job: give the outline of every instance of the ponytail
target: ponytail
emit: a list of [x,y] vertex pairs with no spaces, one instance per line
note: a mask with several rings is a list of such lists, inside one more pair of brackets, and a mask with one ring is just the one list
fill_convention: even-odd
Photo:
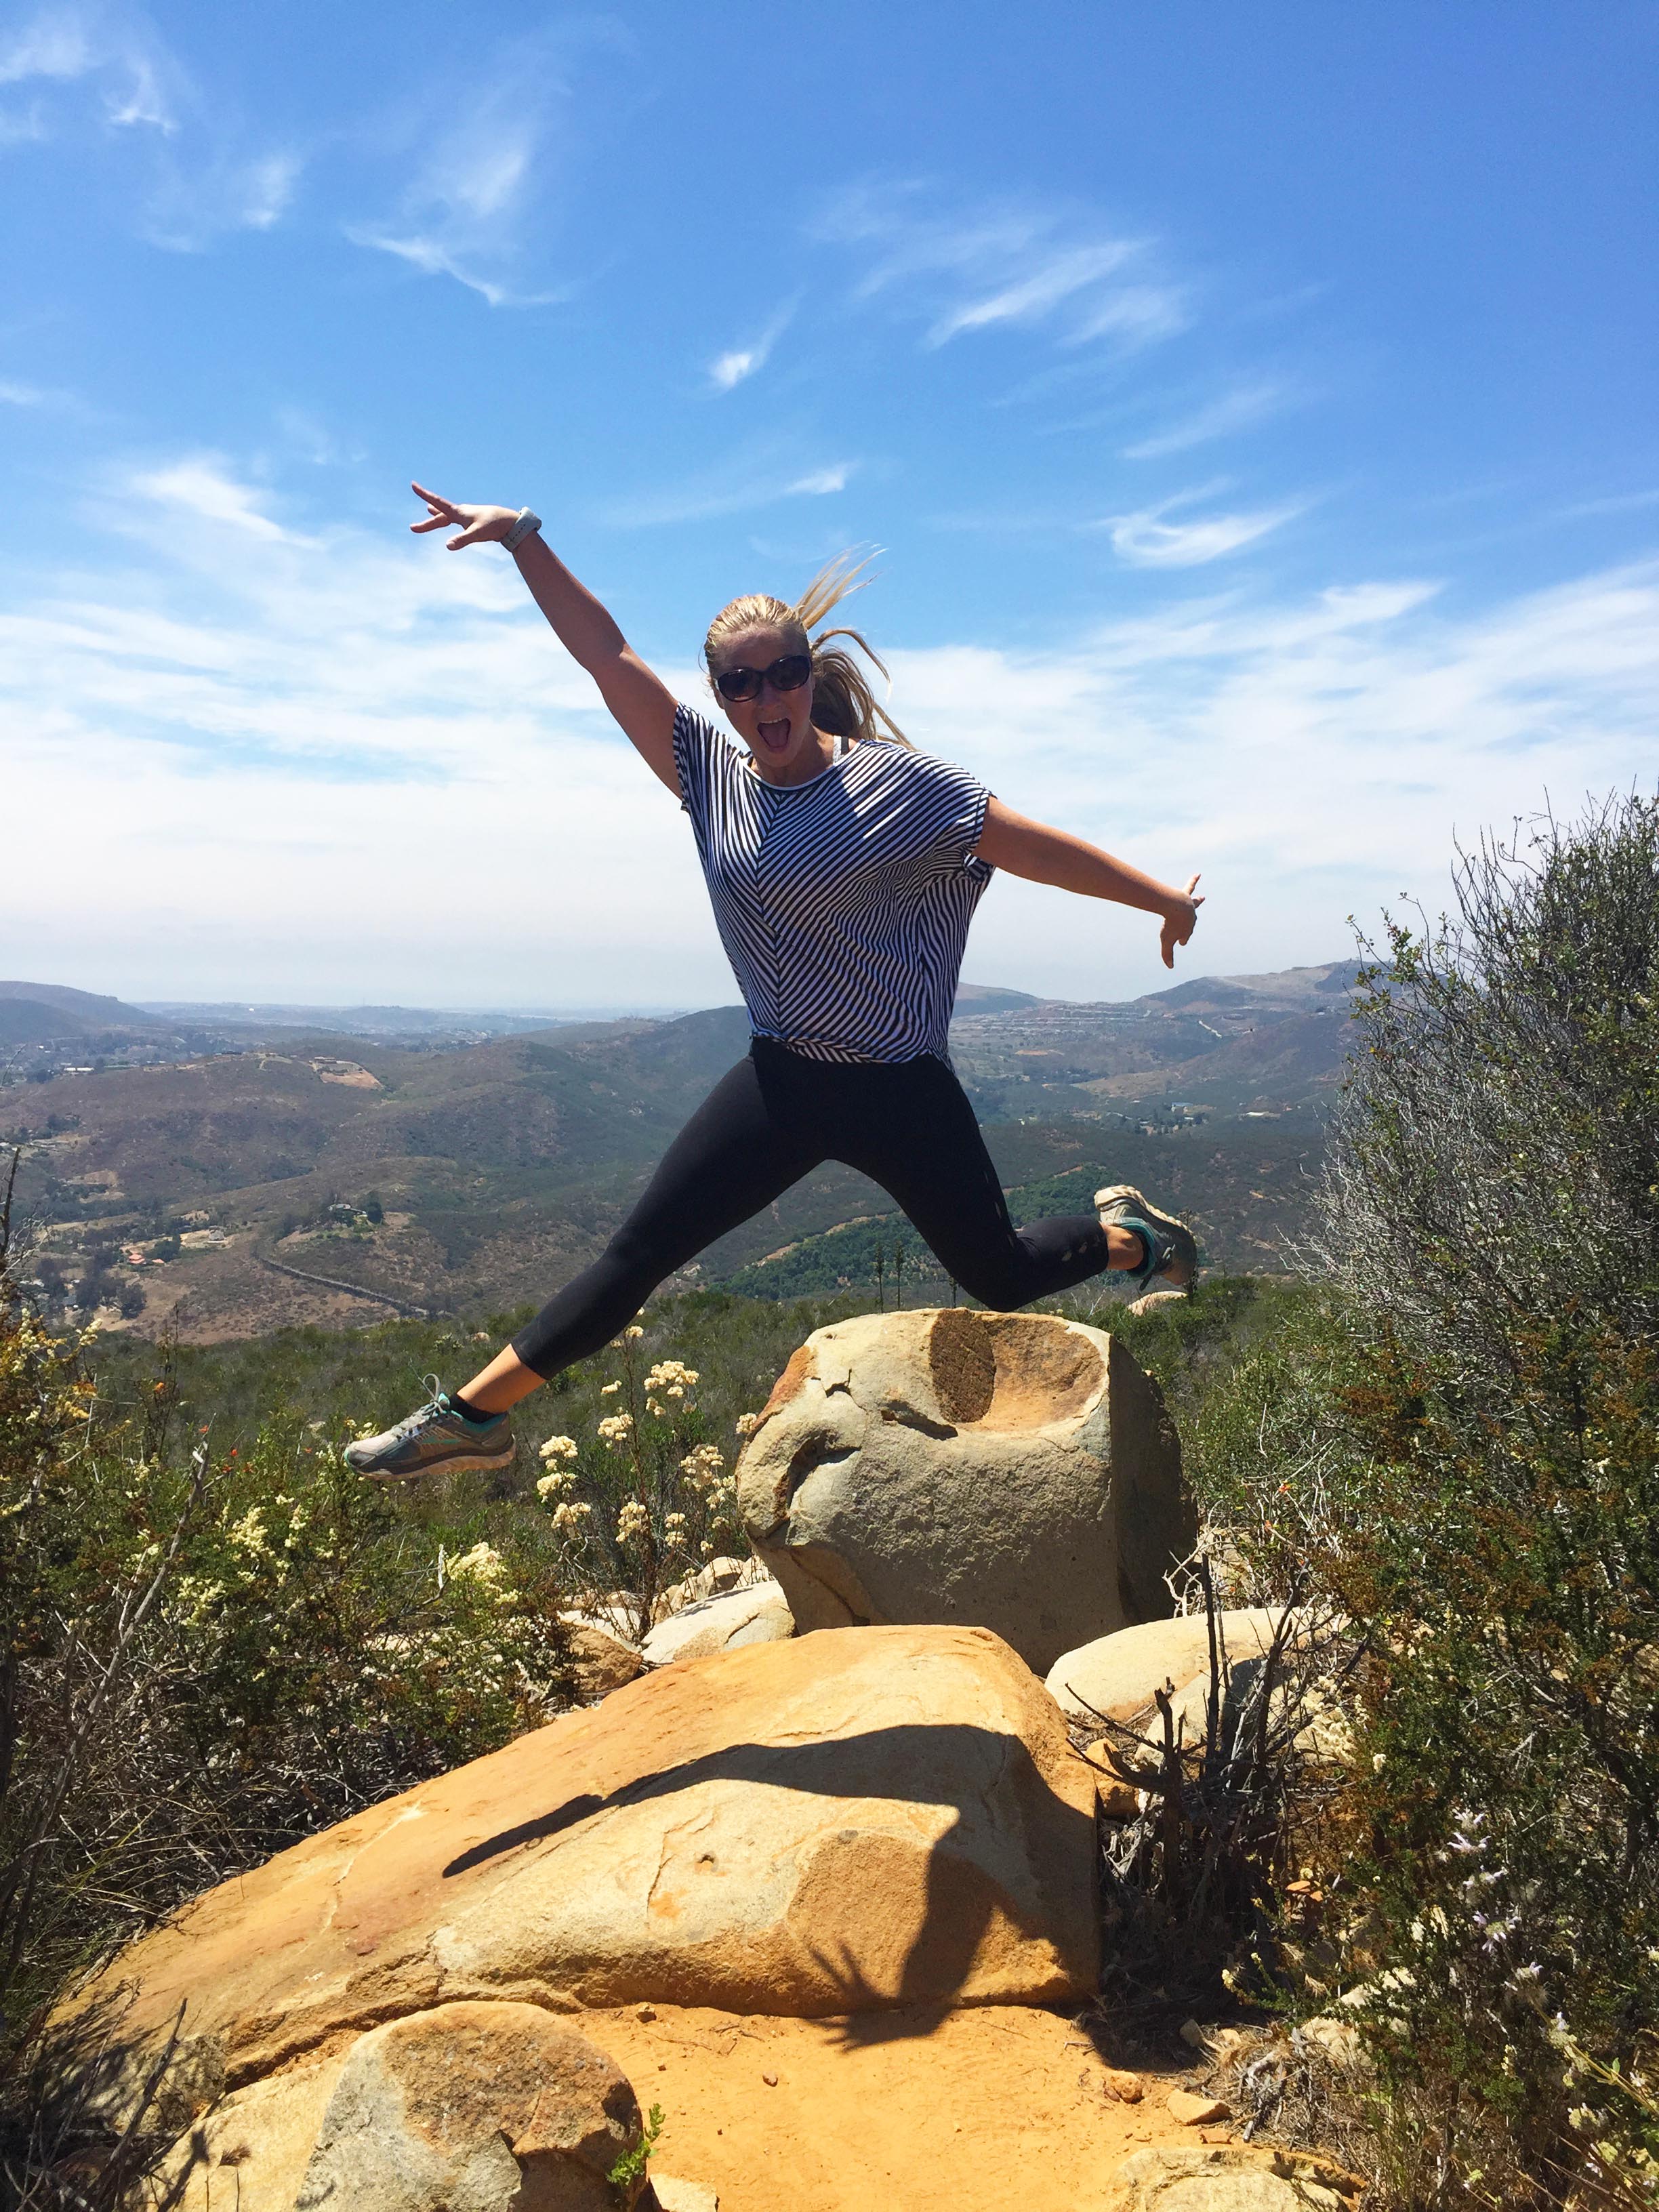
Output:
[[706,667],[723,639],[745,629],[765,627],[780,630],[811,658],[814,683],[812,720],[817,727],[850,744],[882,737],[910,748],[911,742],[876,700],[868,677],[851,651],[830,641],[845,638],[887,679],[888,667],[858,631],[846,628],[819,627],[842,601],[873,580],[860,577],[872,555],[856,561],[847,552],[818,571],[793,607],[769,595],[749,594],[730,603],[712,622],[703,647]]

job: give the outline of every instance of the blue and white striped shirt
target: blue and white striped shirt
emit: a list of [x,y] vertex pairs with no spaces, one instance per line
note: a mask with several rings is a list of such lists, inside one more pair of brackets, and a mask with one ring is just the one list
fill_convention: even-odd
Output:
[[682,704],[674,720],[674,759],[720,935],[757,1033],[815,1060],[849,1062],[902,1062],[929,1053],[945,1059],[949,1023],[970,920],[994,871],[975,854],[991,793],[961,767],[883,738],[860,741],[807,783],[785,787],[768,783],[710,721]]

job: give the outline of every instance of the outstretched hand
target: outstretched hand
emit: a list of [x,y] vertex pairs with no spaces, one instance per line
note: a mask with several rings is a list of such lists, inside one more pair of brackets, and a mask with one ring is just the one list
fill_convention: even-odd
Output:
[[414,482],[411,488],[429,508],[428,517],[410,526],[415,535],[451,527],[459,533],[447,540],[447,550],[455,550],[477,543],[497,542],[505,538],[517,519],[517,511],[496,506],[457,505]]
[[1194,873],[1186,888],[1183,907],[1164,919],[1161,933],[1161,957],[1165,966],[1173,969],[1175,948],[1188,942],[1195,927],[1198,908],[1204,902],[1202,896],[1194,896],[1200,876]]

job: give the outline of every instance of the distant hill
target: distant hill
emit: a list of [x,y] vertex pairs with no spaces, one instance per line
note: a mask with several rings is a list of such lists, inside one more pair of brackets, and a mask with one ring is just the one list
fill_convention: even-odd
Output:
[[[444,1048],[415,1036],[400,1043],[321,1029],[284,1029],[242,1048],[21,1084],[0,1093],[0,1138],[29,1135],[20,1187],[22,1212],[50,1224],[47,1252],[72,1279],[95,1252],[177,1234],[187,1241],[139,1275],[149,1295],[139,1327],[150,1331],[182,1300],[182,1334],[196,1339],[253,1334],[287,1321],[361,1322],[370,1310],[348,1289],[433,1310],[477,1315],[549,1293],[598,1251],[691,1110],[747,1044],[744,1012],[732,1006],[665,1020],[574,1023]],[[1230,1266],[1273,1266],[1318,1157],[1321,1103],[1338,1078],[1346,1045],[1346,1000],[1334,964],[1261,978],[1200,978],[1135,1001],[1082,1005],[981,986],[959,1006],[951,1048],[1017,1211],[1083,1208],[1098,1181],[1145,1178],[1196,1215],[1213,1257]],[[702,1257],[692,1279],[781,1295],[838,1279],[902,1231],[884,1193],[846,1168],[829,1164]]]
[[116,998],[58,985],[0,980],[0,1041],[39,1042],[118,1031],[155,1032],[165,1026],[151,1015]]

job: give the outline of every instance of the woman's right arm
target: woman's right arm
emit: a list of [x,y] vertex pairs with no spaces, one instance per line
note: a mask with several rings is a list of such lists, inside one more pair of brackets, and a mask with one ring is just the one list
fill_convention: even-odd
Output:
[[[681,791],[672,745],[677,701],[658,677],[634,653],[606,608],[572,575],[536,530],[520,542],[513,556],[544,617],[572,657],[592,677],[610,712],[655,775],[678,798]],[[504,538],[517,518],[515,511],[497,507],[456,505],[416,483],[411,487],[429,508],[428,518],[410,526],[416,535],[448,526],[459,533],[447,541],[448,550]]]

